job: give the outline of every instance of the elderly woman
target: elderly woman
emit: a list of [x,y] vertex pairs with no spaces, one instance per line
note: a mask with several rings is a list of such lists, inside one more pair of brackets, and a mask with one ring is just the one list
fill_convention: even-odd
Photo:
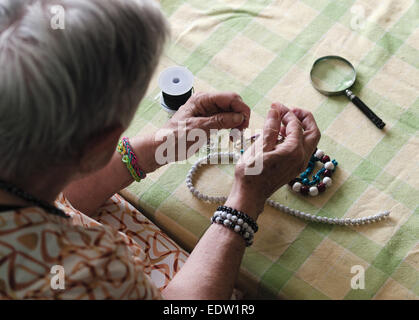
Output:
[[[225,299],[231,296],[247,241],[242,234],[219,223],[211,224],[190,256],[116,193],[134,182],[134,178],[156,170],[159,166],[154,154],[161,143],[152,133],[120,141],[146,91],[162,50],[167,34],[166,22],[158,7],[150,0],[0,0],[0,298],[131,299]],[[276,102],[268,113],[263,136],[263,150],[254,152],[246,151],[236,168],[233,186],[224,209],[241,211],[244,219],[254,226],[267,198],[276,190],[298,174],[307,163],[319,140],[319,131],[311,114],[299,109],[290,110]],[[251,111],[236,93],[195,94],[164,127],[178,137],[178,122],[186,120],[188,130],[197,129],[247,128]],[[57,5],[65,11],[65,29],[51,27]],[[258,160],[263,160],[263,171],[257,175],[246,175],[246,169]],[[174,250],[166,257],[159,256],[158,243]],[[132,167],[121,161],[124,153],[131,152]],[[279,132],[286,138],[283,144],[276,144]],[[60,280],[60,271],[65,278]]]

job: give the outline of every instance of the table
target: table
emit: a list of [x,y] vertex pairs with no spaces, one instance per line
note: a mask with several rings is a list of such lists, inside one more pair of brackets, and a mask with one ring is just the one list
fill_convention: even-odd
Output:
[[[256,235],[254,245],[246,250],[238,283],[248,298],[325,299],[419,299],[419,165],[419,2],[412,0],[339,1],[323,0],[222,0],[163,0],[160,5],[172,24],[172,39],[153,79],[150,88],[126,134],[132,135],[155,130],[163,125],[169,116],[159,105],[157,76],[164,68],[175,65],[187,66],[196,77],[195,91],[237,91],[252,109],[251,128],[261,128],[270,103],[277,100],[288,106],[297,106],[312,111],[323,134],[319,146],[339,162],[339,168],[334,175],[332,187],[322,196],[311,198],[294,195],[284,186],[273,197],[293,208],[330,217],[361,217],[391,209],[391,219],[378,224],[354,228],[307,223],[268,207],[259,218],[260,230]],[[140,183],[133,184],[121,193],[186,249],[191,250],[209,225],[209,219],[217,206],[199,201],[190,194],[184,181],[191,163],[178,163],[161,168]],[[358,80],[353,89],[387,124],[384,131],[379,130],[345,97],[324,97],[311,87],[308,75],[315,58],[329,54],[340,55],[351,61],[358,71]],[[233,168],[226,166],[214,166],[202,172],[196,185],[208,194],[228,194]],[[350,286],[361,274],[357,268],[364,270],[365,289]]]

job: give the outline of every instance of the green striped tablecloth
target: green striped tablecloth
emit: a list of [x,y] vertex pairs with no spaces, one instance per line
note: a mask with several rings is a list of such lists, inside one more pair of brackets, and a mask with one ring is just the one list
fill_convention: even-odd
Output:
[[[297,106],[312,111],[322,132],[319,147],[339,161],[339,168],[334,176],[334,184],[324,195],[314,198],[303,198],[282,187],[273,197],[291,207],[331,217],[360,217],[377,213],[385,209],[392,210],[391,219],[379,224],[353,228],[307,223],[267,207],[259,219],[260,227],[253,246],[246,251],[238,284],[250,297],[299,299],[419,299],[419,133],[419,2],[414,0],[338,0],[225,0],[163,0],[161,5],[172,25],[172,39],[149,90],[127,134],[132,136],[160,128],[169,116],[162,110],[156,97],[159,93],[157,82],[158,73],[168,66],[181,65],[188,67],[196,77],[195,87],[196,91],[236,91],[252,109],[251,128],[261,128],[270,103],[277,100],[288,106]],[[189,251],[209,225],[209,219],[216,206],[201,202],[191,196],[184,182],[190,163],[178,163],[162,168],[140,183],[132,185],[122,193]],[[379,130],[344,97],[326,98],[311,87],[308,75],[314,59],[328,54],[341,55],[350,60],[358,70],[358,80],[353,90],[387,123],[385,131]],[[202,172],[197,184],[207,194],[226,194],[231,184],[232,167],[214,166]],[[352,266],[362,266],[365,271],[365,289],[352,289]]]

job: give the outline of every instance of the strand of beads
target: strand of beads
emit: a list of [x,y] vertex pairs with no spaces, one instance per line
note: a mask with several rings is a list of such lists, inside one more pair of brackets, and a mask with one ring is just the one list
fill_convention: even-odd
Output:
[[[294,192],[303,194],[304,195],[316,196],[320,193],[324,192],[326,188],[332,186],[332,181],[331,177],[337,167],[338,163],[335,159],[331,160],[329,156],[324,154],[323,150],[317,149],[313,154],[309,162],[306,170],[302,173],[301,173],[299,178],[296,178],[289,182],[289,186],[291,187]],[[323,163],[323,167],[312,177],[312,180],[309,179],[309,175],[313,172],[315,165],[318,161]]]
[[[312,222],[334,225],[349,226],[358,226],[378,222],[386,218],[390,215],[390,211],[386,211],[373,215],[355,219],[349,218],[333,218],[311,214],[287,207],[276,201],[269,199],[267,199],[266,204],[289,215]],[[202,193],[197,189],[193,183],[194,176],[200,167],[204,165],[212,162],[212,160],[223,158],[225,159],[237,161],[240,156],[234,153],[224,152],[226,153],[212,153],[198,160],[191,168],[187,175],[186,180],[187,187],[193,195],[200,200],[212,203],[224,204],[227,200],[227,196],[209,196]]]

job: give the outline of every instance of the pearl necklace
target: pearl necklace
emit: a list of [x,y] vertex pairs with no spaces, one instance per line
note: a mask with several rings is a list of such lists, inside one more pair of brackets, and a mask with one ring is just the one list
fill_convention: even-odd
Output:
[[[332,218],[310,214],[285,206],[278,202],[271,199],[267,199],[266,204],[285,213],[298,218],[313,222],[334,225],[357,226],[377,222],[387,218],[391,211],[386,211],[378,214],[361,218],[351,219],[353,218]],[[230,152],[222,152],[220,153],[212,153],[196,161],[189,171],[186,178],[186,183],[188,188],[193,195],[200,200],[212,203],[224,204],[227,200],[227,196],[209,196],[202,193],[193,185],[193,178],[198,169],[212,160],[221,159],[237,161],[240,157],[238,154]]]

